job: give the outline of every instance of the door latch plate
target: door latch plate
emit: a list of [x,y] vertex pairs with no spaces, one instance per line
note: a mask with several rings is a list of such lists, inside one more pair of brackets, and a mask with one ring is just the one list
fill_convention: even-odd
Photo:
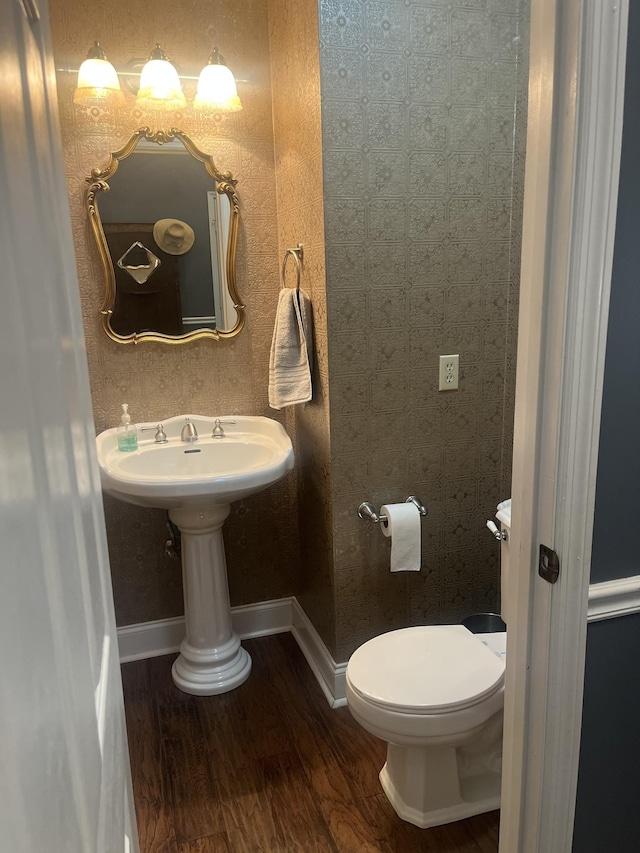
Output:
[[558,554],[552,549],[542,544],[540,545],[539,568],[538,566],[539,575],[545,580],[551,584],[555,584],[559,577],[560,563]]

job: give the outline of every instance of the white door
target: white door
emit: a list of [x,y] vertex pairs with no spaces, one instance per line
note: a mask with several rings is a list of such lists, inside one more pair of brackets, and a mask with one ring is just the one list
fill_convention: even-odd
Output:
[[[505,706],[505,726],[500,853],[571,853],[577,782],[598,441],[621,144],[628,0],[532,0],[530,78],[512,496],[513,500],[510,552],[511,610],[516,616],[509,625]],[[541,543],[558,551],[561,573],[555,586],[538,577],[538,550]]]
[[114,853],[138,849],[133,817],[123,704],[100,486],[95,457],[93,424],[74,257],[57,122],[53,67],[46,7],[37,8],[35,0],[0,0],[0,383],[0,761],[0,851],[9,853]]

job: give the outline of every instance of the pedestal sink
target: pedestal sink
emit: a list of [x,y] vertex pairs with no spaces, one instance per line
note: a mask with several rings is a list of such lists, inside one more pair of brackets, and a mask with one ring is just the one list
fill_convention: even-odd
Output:
[[[140,428],[152,428],[146,433],[139,433],[139,449],[130,453],[118,451],[116,429],[106,430],[97,437],[97,450],[103,490],[121,500],[142,506],[166,508],[182,535],[182,558],[186,635],[172,669],[173,682],[184,692],[199,695],[212,695],[233,690],[248,678],[252,662],[232,628],[222,527],[230,511],[230,503],[260,491],[282,478],[294,465],[292,444],[283,426],[266,417],[221,417],[224,437],[212,437],[216,418],[187,414],[163,421],[167,443],[155,443],[152,424],[139,424]],[[182,441],[180,435],[187,419],[196,426],[198,438],[191,442]]]

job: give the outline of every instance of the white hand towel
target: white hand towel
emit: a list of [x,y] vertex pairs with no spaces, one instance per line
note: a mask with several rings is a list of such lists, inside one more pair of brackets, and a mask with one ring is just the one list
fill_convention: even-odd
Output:
[[312,311],[310,299],[304,291],[286,288],[280,290],[270,355],[269,372],[269,406],[278,410],[291,405],[308,402],[312,397],[312,385],[311,381],[313,333],[312,324]]

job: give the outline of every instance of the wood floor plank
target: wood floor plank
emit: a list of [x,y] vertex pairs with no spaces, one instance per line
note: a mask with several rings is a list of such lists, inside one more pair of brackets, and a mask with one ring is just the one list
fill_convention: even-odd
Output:
[[[399,818],[384,794],[380,794],[361,801],[360,808],[369,821],[381,853],[479,853],[481,848],[476,844],[472,834],[466,831],[467,820],[426,829],[421,829]],[[493,849],[492,853],[497,853],[497,844]]]
[[228,838],[225,835],[219,834],[204,837],[191,842],[186,842],[180,845],[178,849],[178,853],[235,853],[234,849],[229,844]]
[[[248,650],[254,656],[254,668],[246,690],[242,687],[227,696],[234,696],[224,702],[201,703],[199,709],[202,716],[208,751],[211,757],[226,830],[234,850],[302,850],[335,851],[321,816],[315,809],[316,819],[307,826],[306,848],[301,847],[298,828],[289,838],[287,827],[291,826],[291,812],[299,808],[310,788],[298,757],[290,754],[291,735],[276,692],[270,682],[269,671],[251,643],[246,643]],[[293,777],[288,778],[280,771],[287,765],[291,771],[295,762],[305,781],[305,787],[298,785],[293,803],[291,797]],[[277,788],[283,784],[289,795],[289,802],[283,802]],[[310,831],[321,839],[316,842],[308,835]],[[239,719],[243,727],[243,737],[239,731]]]
[[240,689],[214,697],[204,697],[198,700],[198,712],[201,718],[203,739],[202,746],[208,758],[211,774],[213,778],[223,826],[233,851],[254,851],[269,850],[275,831],[268,794],[265,788],[264,775],[259,760],[254,757],[252,746],[253,731],[247,722],[251,715],[246,713],[247,705],[247,692]]
[[[367,824],[354,806],[354,796],[330,741],[329,717],[325,718],[323,712],[326,701],[316,682],[314,686],[309,680],[307,688],[302,681],[292,677],[292,659],[299,666],[297,645],[288,643],[289,638],[278,636],[275,642],[269,645],[269,659],[272,663],[271,676],[283,709],[283,719],[290,729],[292,745],[297,752],[307,775],[313,794],[335,844],[340,853],[374,853],[378,849],[369,841]],[[267,650],[262,646],[262,654]]]
[[293,681],[283,678],[284,684],[279,685],[288,702],[307,700],[322,721],[327,734],[326,743],[335,753],[343,770],[353,783],[356,793],[365,797],[380,793],[379,773],[386,759],[386,744],[366,731],[353,720],[348,708],[330,708],[298,645],[290,633],[277,636],[277,652],[270,646],[270,658],[272,662],[276,653],[284,656],[276,662],[286,672],[286,661],[290,671],[293,667],[298,677]]
[[[314,677],[305,684],[290,677],[291,663],[298,668],[308,667],[294,639],[287,635],[277,637],[278,643],[269,647],[269,655],[275,666],[273,677],[283,704],[285,716],[291,725],[293,742],[310,774],[310,783],[315,791],[325,818],[330,824],[333,837],[340,850],[368,849],[367,824],[351,805],[368,794],[381,792],[378,774],[384,762],[385,745],[351,721],[348,709],[330,709]],[[333,736],[337,725],[341,734],[337,740]],[[340,748],[350,737],[351,741],[347,749]]]
[[224,783],[218,782],[220,800],[222,804],[225,827],[232,849],[241,853],[276,850],[275,841],[277,833],[270,802],[271,792],[267,789],[261,768],[254,764],[240,768],[234,779],[227,779]]
[[237,690],[217,696],[200,698],[197,706],[203,733],[203,747],[208,755],[211,774],[216,781],[221,781],[236,774],[237,770],[253,760],[249,748],[250,734],[247,729],[242,703],[238,700]]
[[[479,849],[484,853],[494,853],[498,850],[499,838],[499,831],[500,811],[495,811],[489,813],[481,814],[457,823],[460,831],[465,833],[473,839]],[[455,823],[450,826],[456,826]]]
[[199,698],[180,692],[172,685],[157,692],[155,698],[163,746],[167,798],[171,809],[176,840],[180,843],[189,842],[203,837],[224,834],[224,823],[218,796],[211,770],[210,758],[203,746],[205,740],[198,706]]
[[327,721],[330,735],[329,743],[340,758],[341,765],[352,786],[359,795],[366,797],[378,794],[382,791],[379,779],[379,774],[386,760],[386,743],[367,732],[355,721],[346,707],[332,709],[327,705]]
[[162,763],[162,751],[161,736],[153,706],[149,701],[149,681],[146,661],[122,666],[123,688],[125,695],[125,708],[133,787],[135,794],[135,810],[141,849],[148,853],[176,853],[177,849],[172,819],[167,799]]
[[356,799],[337,759],[332,750],[327,744],[327,735],[317,724],[317,720],[309,712],[309,708],[297,708],[294,716],[292,708],[287,711],[291,718],[295,718],[296,728],[295,735],[292,740],[303,764],[313,796],[316,800],[318,808],[326,823],[333,841],[340,853],[373,853],[379,849],[371,841],[368,823],[356,805]]
[[[294,637],[290,632],[272,636],[270,644],[266,645],[255,639],[256,653],[260,655],[269,663],[277,659],[285,662],[285,671],[290,673],[296,686],[307,691],[314,697],[324,700],[324,704],[328,709],[328,704],[315,676]],[[272,662],[269,669],[272,678],[275,672],[275,667]]]
[[257,652],[260,641],[246,640],[243,644],[252,656],[252,669],[249,681],[235,691],[242,713],[247,732],[252,734],[246,740],[246,749],[255,758],[261,758],[286,752],[289,748],[288,740],[282,725],[282,718],[278,699],[271,681],[272,664]]
[[382,853],[425,853],[437,850],[441,853],[449,853],[448,847],[438,847],[439,841],[437,835],[430,834],[400,819],[396,814],[384,794],[382,793],[358,801],[358,807],[368,824],[370,836],[377,849]]
[[255,765],[243,765],[234,776],[216,783],[226,833],[234,851],[268,851],[272,849],[276,831],[270,806],[269,797],[259,770]]
[[473,827],[477,827],[475,821],[479,822],[481,827],[478,831],[481,833],[481,837],[487,839],[486,852],[491,853],[498,849],[500,824],[500,810],[480,815],[474,820]]
[[337,853],[338,849],[333,842],[308,780],[308,775],[297,754],[292,751],[280,755],[262,759],[261,764],[263,769],[265,788],[268,793],[273,821],[276,832],[274,849],[295,853]]
[[[471,829],[466,821],[458,821],[437,828],[450,845],[448,849],[459,851],[462,853],[480,853],[484,849],[479,845],[479,840]],[[492,853],[497,853],[497,845],[492,849]]]
[[[330,730],[322,711],[322,703],[328,705],[319,687],[315,682],[316,690],[308,690],[304,684],[293,675],[292,661],[296,662],[296,655],[291,656],[292,649],[282,644],[280,635],[276,635],[274,643],[269,646],[268,655],[271,665],[270,675],[282,712],[283,725],[288,727],[297,748],[307,765],[312,765],[319,754],[326,752],[326,743],[330,736]],[[264,646],[258,652],[263,655],[267,654]]]

